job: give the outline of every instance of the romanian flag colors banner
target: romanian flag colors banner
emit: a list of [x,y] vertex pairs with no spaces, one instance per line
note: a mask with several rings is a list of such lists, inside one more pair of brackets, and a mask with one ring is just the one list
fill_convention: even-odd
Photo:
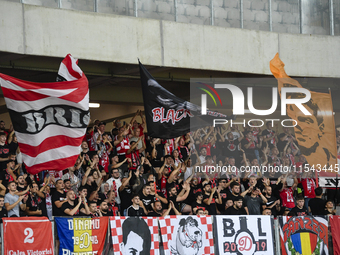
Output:
[[[336,135],[333,112],[332,98],[330,93],[319,93],[311,91],[311,99],[306,103],[302,104],[312,115],[304,115],[296,105],[287,105],[287,113],[291,119],[295,120],[297,124],[294,129],[296,138],[298,142],[301,152],[306,158],[310,166],[314,166],[315,170],[317,171],[321,169],[320,176],[329,176],[329,173],[334,173],[340,169],[337,169],[337,156]],[[270,68],[278,83],[278,89],[281,96],[281,87],[293,87],[302,88],[298,81],[291,78],[285,73],[284,64],[280,59],[277,53],[273,60],[270,61]],[[298,93],[286,96],[289,98],[303,98],[305,95]]]
[[4,254],[8,255],[12,255],[16,254],[25,255],[35,254],[54,255],[54,249],[52,231],[52,225],[48,218],[44,217],[24,217],[20,218],[3,218],[4,242]]
[[70,218],[54,217],[57,227],[58,235],[60,243],[59,254],[68,255],[95,254],[101,254],[103,250],[106,235],[108,226],[108,217],[92,218]]
[[340,237],[339,232],[340,234],[340,216],[329,216],[329,220],[331,228],[333,245],[333,254],[340,254]]
[[283,216],[279,218],[280,229],[281,247],[282,255],[300,254],[305,255],[328,255],[328,223],[327,216],[323,217],[301,216],[295,217]]
[[200,255],[214,255],[214,241],[211,216],[178,216],[173,215],[159,218],[159,221],[164,249],[164,254],[167,255],[175,254],[182,255],[182,254],[187,255],[191,254]]
[[160,255],[159,246],[158,225],[158,221],[157,217],[110,217],[110,223],[111,233],[113,248],[114,255],[142,254],[147,255]]

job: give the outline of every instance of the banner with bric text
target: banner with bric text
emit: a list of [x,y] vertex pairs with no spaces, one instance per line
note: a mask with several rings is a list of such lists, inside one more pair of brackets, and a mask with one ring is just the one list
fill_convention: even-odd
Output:
[[76,218],[54,217],[57,227],[58,235],[60,243],[59,254],[68,255],[93,254],[102,254],[103,249],[104,247],[105,239],[108,227],[108,217],[92,218]]

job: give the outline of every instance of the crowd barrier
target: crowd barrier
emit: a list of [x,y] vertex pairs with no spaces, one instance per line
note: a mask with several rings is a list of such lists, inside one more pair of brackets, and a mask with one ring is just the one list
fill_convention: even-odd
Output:
[[165,255],[175,254],[180,255],[213,255],[252,254],[271,255],[275,254],[289,255],[293,254],[314,255],[340,254],[340,216],[303,216],[293,217],[283,216],[275,219],[271,216],[243,215],[245,216],[181,216],[151,217],[102,217],[98,218],[76,217],[55,217],[52,222],[43,217],[4,218],[1,228],[2,244],[2,254],[9,255],[46,255],[59,254],[63,255],[136,254]]

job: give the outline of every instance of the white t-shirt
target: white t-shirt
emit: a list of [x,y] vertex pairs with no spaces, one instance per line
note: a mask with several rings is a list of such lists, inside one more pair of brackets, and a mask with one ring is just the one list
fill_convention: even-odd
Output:
[[118,188],[119,190],[119,188],[122,184],[121,180],[120,178],[116,179],[112,177],[105,182],[108,183],[110,187],[110,190],[113,184],[114,181],[116,186],[115,191],[116,196],[115,200],[117,204],[120,204],[121,202],[119,195]]

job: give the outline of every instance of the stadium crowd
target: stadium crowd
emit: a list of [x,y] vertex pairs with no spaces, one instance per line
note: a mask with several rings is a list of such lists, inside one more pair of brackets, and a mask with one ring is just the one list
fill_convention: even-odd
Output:
[[[282,134],[268,122],[264,131],[258,128],[248,127],[240,129],[237,125],[231,127],[226,125],[219,128],[207,127],[173,139],[165,140],[146,136],[145,117],[138,110],[129,124],[115,119],[111,132],[105,132],[106,123],[95,120],[92,127],[87,130],[86,139],[82,142],[80,155],[74,166],[62,171],[45,171],[35,175],[28,174],[22,161],[16,137],[12,128],[6,131],[4,122],[0,121],[0,165],[3,170],[0,174],[0,217],[39,216],[78,216],[158,216],[188,214],[223,215],[285,215],[300,216],[309,214],[316,215],[334,215],[336,190],[325,190],[316,186],[315,173],[303,171],[306,160],[299,152],[299,147],[291,129],[283,128]],[[281,167],[289,171],[274,171],[274,167]],[[265,165],[269,171],[263,171]]]

